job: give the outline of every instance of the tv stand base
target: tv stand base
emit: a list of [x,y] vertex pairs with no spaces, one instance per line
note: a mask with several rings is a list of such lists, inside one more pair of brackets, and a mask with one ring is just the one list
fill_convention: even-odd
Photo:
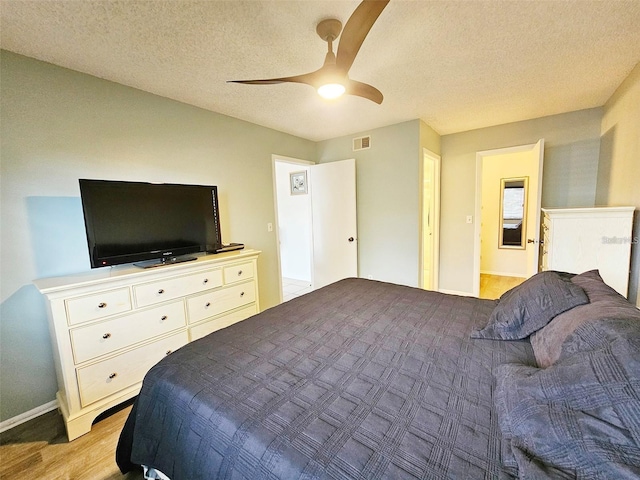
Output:
[[167,265],[169,265],[198,260],[197,257],[185,256],[180,257],[169,257],[158,260],[153,260],[142,262],[134,263],[134,265],[140,268],[152,268]]

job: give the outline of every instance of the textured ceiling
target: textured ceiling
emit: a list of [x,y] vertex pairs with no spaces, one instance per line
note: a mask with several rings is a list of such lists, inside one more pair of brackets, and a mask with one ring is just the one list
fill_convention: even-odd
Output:
[[321,99],[310,86],[295,84],[260,86],[228,84],[226,80],[279,77],[309,72],[322,66],[327,45],[315,33],[316,22],[332,16],[345,23],[359,1],[298,1],[80,0],[2,0],[0,4],[1,45],[4,49],[316,141],[419,118],[442,134],[446,134],[603,105],[640,59],[640,1],[540,0],[409,1],[391,0],[368,35],[350,71],[350,77],[377,87],[385,96],[382,105],[349,95],[330,102]]

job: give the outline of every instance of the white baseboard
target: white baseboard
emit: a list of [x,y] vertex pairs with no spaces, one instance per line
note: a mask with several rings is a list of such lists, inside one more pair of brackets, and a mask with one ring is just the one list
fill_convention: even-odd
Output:
[[16,416],[0,422],[0,433],[8,430],[46,413],[47,413],[58,408],[58,403],[56,399],[52,401]]
[[437,290],[441,293],[456,295],[463,296],[467,296],[474,297],[473,293],[460,291],[442,289]]

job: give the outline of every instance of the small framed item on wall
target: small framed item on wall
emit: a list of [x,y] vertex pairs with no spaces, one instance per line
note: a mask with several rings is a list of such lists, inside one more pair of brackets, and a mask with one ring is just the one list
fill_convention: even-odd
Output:
[[307,176],[306,171],[302,171],[298,172],[294,172],[290,173],[290,189],[291,195],[307,194]]

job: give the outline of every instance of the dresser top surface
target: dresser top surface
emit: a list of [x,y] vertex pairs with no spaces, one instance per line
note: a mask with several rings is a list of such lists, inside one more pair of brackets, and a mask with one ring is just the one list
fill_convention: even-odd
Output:
[[587,214],[589,213],[593,214],[602,213],[629,213],[635,210],[635,206],[601,206],[599,207],[586,207],[564,208],[541,208],[542,211],[548,214]]
[[260,254],[260,250],[250,249],[214,254],[196,256],[196,260],[186,262],[160,266],[153,268],[142,268],[130,264],[111,267],[105,267],[94,270],[63,276],[44,278],[35,280],[34,284],[41,292],[46,294],[68,289],[105,283],[109,281],[125,280],[134,282],[152,280],[159,277],[170,275],[179,275],[238,260],[249,259]]

